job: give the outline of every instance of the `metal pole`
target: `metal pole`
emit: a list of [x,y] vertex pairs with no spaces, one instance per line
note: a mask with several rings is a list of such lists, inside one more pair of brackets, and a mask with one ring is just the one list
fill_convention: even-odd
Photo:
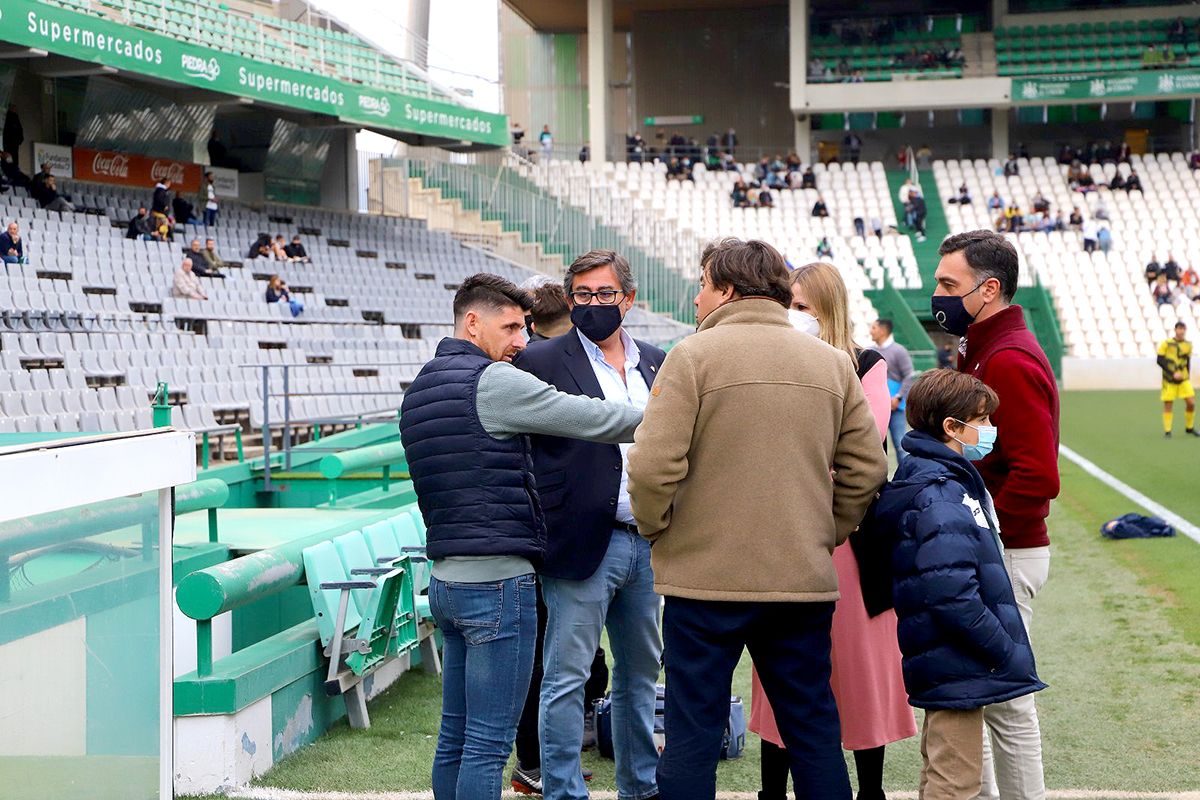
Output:
[[172,546],[173,542],[173,487],[158,490],[159,546],[158,604],[159,611],[159,800],[170,800],[174,797],[173,731],[173,686],[174,682],[173,659],[173,615],[174,611]]
[[264,491],[272,491],[271,478],[271,457],[270,412],[270,396],[269,365],[262,365],[263,383],[263,425],[262,430],[264,470]]
[[284,425],[282,434],[285,463],[285,469],[291,471],[291,448],[290,425],[290,401],[289,378],[289,366],[284,364],[283,370]]

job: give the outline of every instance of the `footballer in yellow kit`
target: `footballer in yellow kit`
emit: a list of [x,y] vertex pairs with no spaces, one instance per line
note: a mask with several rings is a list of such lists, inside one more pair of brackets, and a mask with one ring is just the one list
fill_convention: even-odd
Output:
[[1174,337],[1164,340],[1159,346],[1157,352],[1157,362],[1163,373],[1161,396],[1163,403],[1163,423],[1165,436],[1169,438],[1172,434],[1174,400],[1185,400],[1185,426],[1187,435],[1200,437],[1200,433],[1195,430],[1195,391],[1191,382],[1190,372],[1193,344],[1186,340],[1186,325],[1179,321],[1174,327]]

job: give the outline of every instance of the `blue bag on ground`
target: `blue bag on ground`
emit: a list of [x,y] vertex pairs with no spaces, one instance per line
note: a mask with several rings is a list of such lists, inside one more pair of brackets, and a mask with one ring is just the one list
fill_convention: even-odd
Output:
[[[725,759],[741,758],[744,749],[747,729],[744,705],[741,697],[733,696],[730,702],[730,716],[723,737],[720,758]],[[610,759],[614,758],[614,751],[612,733],[612,713],[611,694],[595,702],[597,749],[602,757]],[[665,696],[665,687],[657,685],[654,724],[654,738],[660,754],[665,744],[664,722]]]
[[1103,536],[1110,539],[1122,539],[1172,537],[1176,533],[1174,528],[1165,521],[1158,517],[1130,513],[1107,522],[1101,527],[1100,531]]

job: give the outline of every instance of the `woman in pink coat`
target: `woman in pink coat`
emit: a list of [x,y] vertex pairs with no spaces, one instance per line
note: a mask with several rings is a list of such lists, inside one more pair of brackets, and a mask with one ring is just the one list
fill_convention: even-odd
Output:
[[[883,800],[884,749],[887,744],[916,735],[916,724],[903,683],[895,613],[891,609],[873,618],[868,615],[862,594],[858,564],[848,541],[835,549],[833,558],[841,596],[836,606],[832,624],[831,685],[838,705],[843,746],[854,753],[859,789],[858,800]],[[849,354],[855,362],[868,400],[875,417],[882,443],[886,440],[891,408],[884,360],[873,350],[862,350],[853,343],[846,286],[834,265],[819,262],[800,267],[792,273],[793,304],[790,313],[794,326]],[[762,738],[761,786],[760,800],[786,800],[789,761],[770,706],[755,672],[752,685],[752,707],[749,728]]]

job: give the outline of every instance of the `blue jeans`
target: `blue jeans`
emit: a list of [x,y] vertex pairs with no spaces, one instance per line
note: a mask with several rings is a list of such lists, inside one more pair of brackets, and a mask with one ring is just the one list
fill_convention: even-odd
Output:
[[584,709],[584,692],[603,627],[607,626],[612,657],[612,721],[618,793],[621,800],[641,800],[657,795],[655,776],[658,754],[653,737],[654,710],[661,652],[658,624],[659,597],[654,593],[649,542],[625,530],[614,530],[604,558],[592,577],[579,581],[543,577],[542,584],[547,613],[540,712],[541,766],[545,800],[586,800],[588,792],[580,767]]
[[536,577],[533,573],[502,581],[486,583],[453,583],[431,578],[429,592],[431,611],[443,636],[443,701],[442,718],[432,772],[434,800],[500,800],[502,788],[503,771],[511,750],[532,671],[537,624]]
[[907,454],[903,449],[901,443],[907,431],[907,424],[904,410],[896,409],[891,412],[889,423],[889,430],[898,464],[902,463]]
[[20,264],[25,263],[22,257],[17,256],[5,255],[3,258],[3,262],[7,264]]
[[790,764],[796,797],[800,800],[851,800],[851,789],[841,745],[840,719],[830,685],[832,602],[724,602],[691,600],[668,596],[662,618],[666,661],[665,749],[659,762],[657,778],[662,800],[715,800],[716,772],[724,730],[729,719],[732,676],[744,649],[748,649],[772,705]]
[[204,208],[203,223],[205,227],[210,227],[215,225],[218,213],[218,209],[210,209]]

